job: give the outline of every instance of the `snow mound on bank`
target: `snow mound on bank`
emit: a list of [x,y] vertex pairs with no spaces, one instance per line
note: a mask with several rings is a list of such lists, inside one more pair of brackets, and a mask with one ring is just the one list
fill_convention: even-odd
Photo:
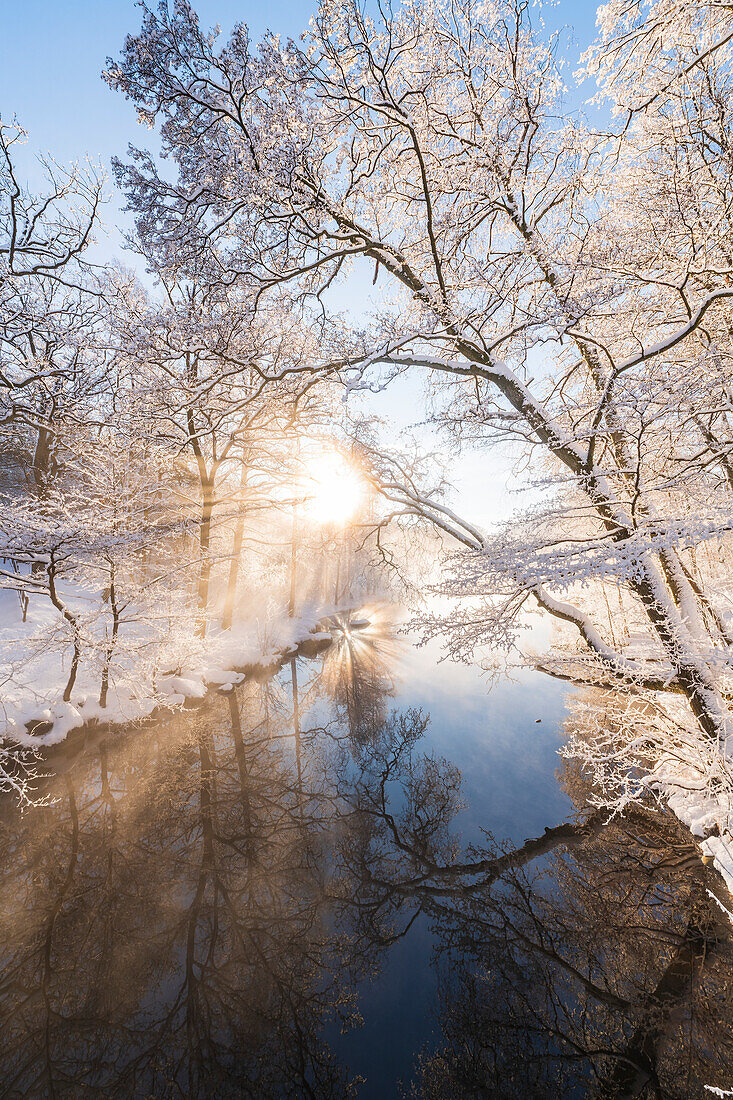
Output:
[[[48,622],[32,620],[24,638],[19,639],[16,631],[4,631],[0,638],[0,664],[4,664],[6,688],[0,706],[0,739],[24,748],[41,749],[61,743],[72,730],[93,721],[117,725],[146,720],[156,709],[177,707],[202,700],[211,689],[230,691],[245,679],[246,669],[275,667],[307,640],[330,642],[331,632],[317,629],[322,619],[340,612],[331,606],[312,606],[295,619],[283,613],[269,617],[265,623],[256,620],[241,623],[226,631],[212,626],[202,640],[191,633],[179,637],[177,644],[167,644],[152,663],[145,647],[139,645],[140,659],[136,663],[134,646],[121,647],[113,656],[110,685],[105,706],[99,704],[99,669],[81,664],[70,702],[61,701],[68,674],[68,652],[43,645]],[[158,671],[162,659],[168,667]]]

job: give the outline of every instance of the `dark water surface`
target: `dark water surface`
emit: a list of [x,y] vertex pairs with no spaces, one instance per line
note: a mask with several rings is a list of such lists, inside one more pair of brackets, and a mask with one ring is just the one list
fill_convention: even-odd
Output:
[[729,925],[707,891],[712,884],[689,839],[668,816],[640,809],[610,824],[587,808],[585,781],[558,756],[566,715],[561,687],[536,675],[497,684],[490,694],[479,671],[439,662],[434,651],[406,646],[373,620],[369,628],[339,631],[324,658],[294,662],[272,679],[212,697],[200,708],[127,733],[94,731],[69,741],[49,762],[48,805],[21,814],[7,802],[0,817],[0,1097],[425,1097],[709,1097],[703,1086],[733,1087],[733,956]]

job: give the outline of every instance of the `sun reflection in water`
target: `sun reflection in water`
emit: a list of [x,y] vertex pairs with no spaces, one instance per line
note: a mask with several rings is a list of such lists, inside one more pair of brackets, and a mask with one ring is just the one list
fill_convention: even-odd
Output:
[[334,642],[324,655],[322,677],[324,686],[336,703],[345,710],[351,735],[358,742],[366,742],[387,718],[387,702],[395,693],[395,680],[399,666],[400,649],[392,632],[392,622],[387,608],[376,604],[354,612],[335,615],[329,620]]

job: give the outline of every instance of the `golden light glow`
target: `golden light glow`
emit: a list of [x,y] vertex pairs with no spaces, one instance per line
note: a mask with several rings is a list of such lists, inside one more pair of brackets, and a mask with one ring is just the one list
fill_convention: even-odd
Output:
[[352,519],[364,499],[365,486],[361,477],[339,452],[334,451],[314,457],[308,464],[306,513],[315,522],[326,525],[344,526]]

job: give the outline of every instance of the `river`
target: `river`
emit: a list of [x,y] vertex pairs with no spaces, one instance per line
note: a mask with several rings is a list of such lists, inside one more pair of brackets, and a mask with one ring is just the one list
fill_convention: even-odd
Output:
[[289,661],[277,675],[209,696],[202,705],[129,730],[77,732],[47,760],[46,804],[22,812],[8,800],[0,815],[0,1095],[10,1097],[426,1097],[709,1097],[703,1086],[733,1086],[733,951],[729,925],[708,893],[710,874],[682,829],[665,813],[644,806],[611,823],[587,806],[584,779],[558,755],[568,715],[562,686],[533,672],[489,686],[480,670],[440,660],[440,651],[399,636],[377,608],[341,622],[325,655]]

